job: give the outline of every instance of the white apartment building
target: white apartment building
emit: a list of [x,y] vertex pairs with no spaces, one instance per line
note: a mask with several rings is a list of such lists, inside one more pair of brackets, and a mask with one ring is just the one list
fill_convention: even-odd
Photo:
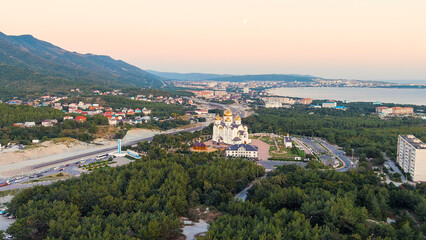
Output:
[[273,102],[267,101],[269,102],[265,102],[265,108],[280,108],[282,107],[282,103],[280,102]]
[[415,182],[422,181],[426,181],[426,144],[419,139],[412,135],[401,135],[398,137],[397,158],[398,163],[406,173],[409,173]]

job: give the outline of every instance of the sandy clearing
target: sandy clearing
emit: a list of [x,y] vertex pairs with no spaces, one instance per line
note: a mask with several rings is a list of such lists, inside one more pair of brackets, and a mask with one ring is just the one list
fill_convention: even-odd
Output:
[[44,142],[18,151],[12,152],[0,152],[0,167],[11,164],[32,159],[39,158],[51,155],[73,151],[85,149],[91,147],[96,146],[95,144],[91,144],[83,142],[70,138],[65,138],[63,139],[56,139]]

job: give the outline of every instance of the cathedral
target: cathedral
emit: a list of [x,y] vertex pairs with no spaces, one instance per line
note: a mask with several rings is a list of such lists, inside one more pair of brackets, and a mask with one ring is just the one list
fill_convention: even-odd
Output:
[[212,141],[215,143],[222,143],[234,145],[235,144],[249,144],[251,141],[248,136],[248,131],[247,127],[241,124],[241,118],[238,114],[234,121],[233,115],[229,108],[224,112],[223,120],[218,114],[215,120],[213,128],[213,134]]

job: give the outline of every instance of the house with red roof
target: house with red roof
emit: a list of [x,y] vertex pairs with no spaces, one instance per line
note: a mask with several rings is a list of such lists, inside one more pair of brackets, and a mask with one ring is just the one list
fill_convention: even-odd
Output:
[[76,121],[80,122],[84,122],[88,119],[86,117],[82,116],[77,116],[75,119]]

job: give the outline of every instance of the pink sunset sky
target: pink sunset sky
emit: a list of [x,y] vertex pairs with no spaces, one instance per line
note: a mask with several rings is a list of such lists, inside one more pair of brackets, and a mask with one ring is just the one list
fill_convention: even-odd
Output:
[[411,79],[426,79],[426,0],[254,0],[175,0],[139,1],[75,0],[71,1],[49,0],[29,0],[9,1],[0,3],[0,31],[9,35],[29,34],[71,51],[106,55],[126,61],[143,69],[152,69],[160,71],[223,73],[236,74],[287,73],[309,74],[329,78],[351,78],[373,80]]

